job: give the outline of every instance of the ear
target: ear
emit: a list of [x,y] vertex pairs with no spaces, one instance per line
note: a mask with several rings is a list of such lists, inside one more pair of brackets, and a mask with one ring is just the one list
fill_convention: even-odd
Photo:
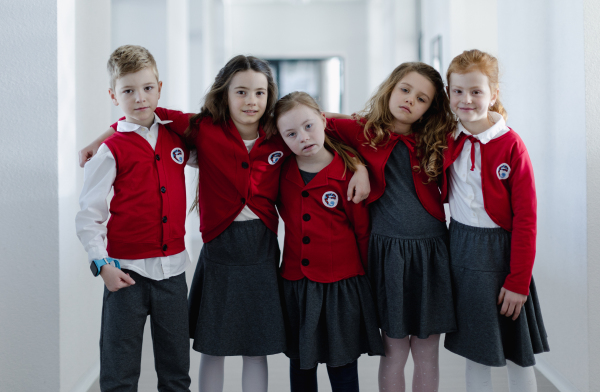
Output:
[[324,126],[326,129],[327,123],[327,118],[324,112],[321,112],[321,114]]
[[491,98],[491,103],[490,101],[491,106],[493,106],[497,100],[499,96],[499,87],[494,93],[493,91]]
[[162,88],[162,81],[158,81],[158,99],[160,99],[160,95]]
[[113,88],[109,88],[108,91],[110,97],[114,105],[117,106],[119,105],[119,103],[116,97],[115,92],[111,89]]
[[449,86],[448,84],[445,88],[445,90],[449,98],[450,94]]

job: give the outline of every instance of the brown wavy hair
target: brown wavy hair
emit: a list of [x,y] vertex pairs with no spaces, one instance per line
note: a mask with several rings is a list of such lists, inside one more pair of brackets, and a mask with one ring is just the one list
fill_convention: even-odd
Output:
[[199,130],[199,123],[203,118],[211,116],[213,124],[226,124],[230,118],[228,102],[228,92],[229,86],[234,76],[239,72],[250,70],[264,74],[268,81],[266,110],[258,122],[262,127],[266,124],[271,115],[278,96],[278,89],[271,70],[267,61],[251,56],[237,55],[230,60],[218,73],[212,86],[204,98],[204,103],[199,113],[190,118],[188,128],[185,132],[185,136],[191,148]]
[[429,80],[435,88],[435,93],[431,105],[420,120],[411,125],[411,130],[414,134],[417,142],[416,149],[419,165],[412,168],[416,171],[424,170],[428,177],[428,182],[436,181],[443,170],[443,159],[444,151],[447,147],[447,134],[456,126],[450,109],[449,100],[444,88],[444,83],[440,74],[432,67],[422,62],[407,62],[398,66],[379,87],[376,92],[367,103],[365,108],[354,116],[362,127],[368,145],[375,149],[388,143],[393,128],[394,118],[389,108],[390,97],[397,84],[409,73],[416,72]]
[[[298,106],[303,105],[317,112],[320,117],[321,113],[320,107],[308,93],[296,91],[288,94],[280,99],[275,106],[272,121],[266,132],[268,137],[273,136],[277,131],[277,121],[281,116]],[[325,146],[331,151],[335,151],[343,160],[345,167],[345,171],[348,170],[355,172],[357,168],[356,161],[352,158],[354,157],[364,164],[364,160],[357,151],[341,142],[337,140],[332,139],[325,135]]]
[[[490,90],[493,92],[499,90],[499,68],[497,58],[485,52],[475,49],[466,51],[455,57],[451,62],[447,71],[447,77],[448,85],[450,85],[450,77],[452,73],[464,74],[476,70],[482,73],[488,77]],[[500,113],[507,121],[507,113],[498,97],[493,106],[488,110]]]

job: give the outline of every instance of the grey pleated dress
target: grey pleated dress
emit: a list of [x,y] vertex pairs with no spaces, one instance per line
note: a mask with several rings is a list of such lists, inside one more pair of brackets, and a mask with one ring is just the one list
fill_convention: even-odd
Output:
[[532,277],[529,289],[530,293],[516,321],[500,314],[501,305],[497,305],[498,296],[510,269],[511,233],[501,228],[482,228],[470,226],[451,220],[450,232],[451,269],[456,307],[458,331],[446,335],[445,346],[448,350],[481,364],[489,366],[505,366],[507,359],[523,367],[535,365],[534,354],[550,351],[535,284]]
[[423,339],[431,335],[456,331],[456,325],[450,273],[450,263],[448,247],[448,232],[445,222],[441,222],[428,213],[422,205],[417,195],[411,170],[409,151],[404,143],[398,142],[391,153],[385,168],[386,188],[381,198],[370,204],[372,227],[369,248],[369,276],[373,290],[378,312],[380,327],[389,337],[400,339],[410,335]]
[[[384,350],[378,326],[374,303],[368,278],[363,274],[331,283],[321,283],[312,281],[306,278],[294,281],[283,279],[283,296],[285,300],[285,311],[288,330],[288,342],[285,354],[290,358],[300,360],[300,369],[311,369],[323,362],[332,367],[342,366],[353,362],[364,353],[371,355],[384,355]],[[306,184],[317,174],[300,171]]]
[[283,352],[286,347],[286,340],[281,298],[281,279],[277,272],[280,253],[276,235],[264,225],[260,219],[246,221],[234,222],[218,237],[203,245],[191,286],[189,297],[190,337],[194,340],[192,348],[202,353],[217,356],[262,356]]

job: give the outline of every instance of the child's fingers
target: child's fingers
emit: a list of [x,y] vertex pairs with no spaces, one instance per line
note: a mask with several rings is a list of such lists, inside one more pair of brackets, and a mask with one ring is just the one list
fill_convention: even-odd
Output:
[[121,281],[125,282],[127,285],[128,286],[135,284],[135,282],[128,274],[121,271],[121,275],[120,277]]
[[502,288],[498,297],[497,305],[499,305],[503,303],[506,292],[507,291],[503,288]]
[[511,302],[509,302],[507,311],[505,315],[506,317],[510,317],[514,314],[515,310],[515,303]]
[[353,184],[349,184],[347,191],[347,199],[348,201],[352,200],[352,199],[354,195],[355,186]]
[[508,310],[508,304],[505,300],[502,304],[502,306],[500,312],[501,315],[505,315]]
[[515,307],[515,311],[514,314],[512,318],[513,321],[517,319],[521,313],[522,305],[518,305]]

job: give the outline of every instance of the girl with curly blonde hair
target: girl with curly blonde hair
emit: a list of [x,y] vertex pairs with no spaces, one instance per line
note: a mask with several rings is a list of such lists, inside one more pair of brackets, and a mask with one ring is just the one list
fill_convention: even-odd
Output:
[[442,177],[444,151],[447,147],[446,135],[455,127],[441,75],[433,68],[423,63],[413,62],[399,65],[381,85],[362,111],[350,119],[328,119],[328,134],[354,148],[363,156],[371,176],[371,193],[367,200],[370,207],[372,229],[369,244],[368,271],[376,302],[380,325],[382,330],[386,356],[381,358],[379,373],[379,391],[405,390],[404,368],[411,350],[414,360],[413,391],[437,391],[439,384],[439,335],[456,329],[449,265],[448,236],[443,205],[438,186]]

